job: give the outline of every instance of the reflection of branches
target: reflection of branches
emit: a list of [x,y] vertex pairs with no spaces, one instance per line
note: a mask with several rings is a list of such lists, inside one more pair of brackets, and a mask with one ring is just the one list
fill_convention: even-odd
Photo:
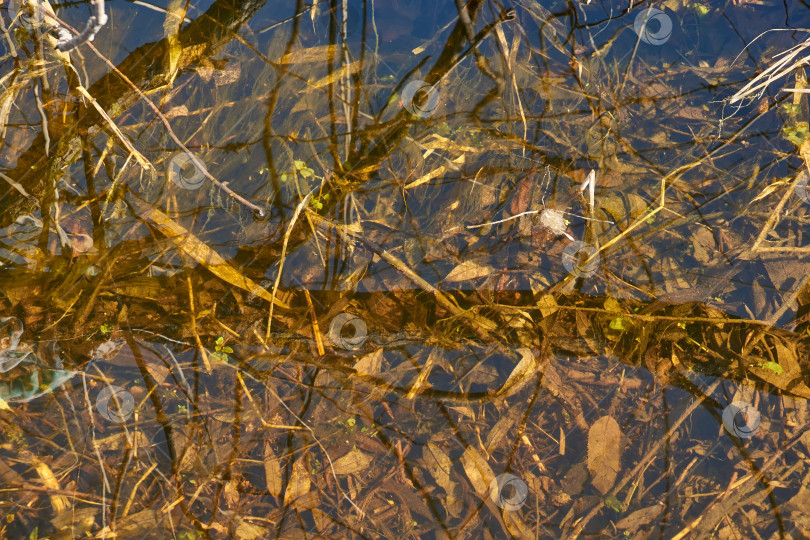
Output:
[[56,30],[58,37],[57,49],[64,52],[69,51],[81,44],[94,40],[95,36],[107,21],[107,16],[104,10],[104,0],[93,0],[94,15],[89,18],[83,31],[72,38],[69,32],[61,27]]
[[[425,78],[425,82],[430,85],[436,85],[453,70],[461,60],[471,53],[478,55],[477,46],[488,36],[492,33],[497,25],[514,18],[514,12],[504,10],[496,20],[488,25],[478,34],[467,37],[468,29],[461,18],[452,31],[440,56]],[[415,118],[404,108],[392,122],[391,126],[379,137],[379,142],[364,155],[352,156],[353,172],[362,178],[375,171],[384,158],[390,154],[392,148],[396,147],[406,136]],[[468,3],[464,12],[468,14],[470,21],[481,5],[478,1],[474,0]],[[499,87],[495,87],[477,106],[476,111],[484,106],[496,96]],[[470,44],[469,48],[465,49],[466,42]]]
[[[56,153],[51,156],[46,167],[42,166],[45,135],[41,132],[28,149],[18,159],[16,168],[7,174],[28,189],[35,197],[42,198],[47,191],[48,177],[65,168],[79,157],[81,150],[79,132],[86,130],[91,140],[104,128],[104,121],[96,112],[82,106],[74,106],[69,111],[75,115],[75,122],[69,122],[56,143]],[[198,62],[211,57],[224,45],[231,40],[236,29],[249,20],[265,3],[260,0],[243,0],[234,6],[230,0],[217,0],[205,14],[180,30],[177,37],[181,50],[177,63],[177,70],[193,68]],[[118,64],[117,69],[126,76],[143,92],[164,86],[170,74],[160,68],[171,56],[169,38],[153,43],[145,44],[132,52],[128,57]],[[87,89],[102,109],[124,111],[137,103],[141,98],[117,73],[109,73]],[[32,212],[33,206],[29,200],[17,205],[9,204],[17,213],[4,213],[3,222],[11,222],[19,213]],[[9,186],[0,191],[0,198],[11,196],[17,201],[20,197]]]

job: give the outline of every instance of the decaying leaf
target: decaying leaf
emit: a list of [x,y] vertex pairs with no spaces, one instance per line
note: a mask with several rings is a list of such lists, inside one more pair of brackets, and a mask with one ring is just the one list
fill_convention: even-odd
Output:
[[523,538],[527,539],[536,537],[533,530],[523,521],[518,512],[504,510],[502,514],[505,526],[513,538]]
[[[51,468],[44,462],[36,458],[34,458],[32,463],[43,484],[48,488],[57,491],[61,489]],[[54,511],[58,514],[64,510],[71,507],[69,501],[64,495],[53,494],[49,496]]]
[[508,413],[499,419],[487,436],[485,446],[487,452],[492,453],[504,441],[511,428],[516,424],[522,413],[520,409],[514,408],[510,408]]
[[474,448],[470,446],[465,451],[461,459],[463,467],[473,487],[478,495],[484,498],[489,496],[491,482],[495,479],[495,475],[485,458]]
[[660,515],[664,507],[661,505],[656,504],[633,512],[619,521],[616,525],[617,528],[622,529],[627,529],[632,532],[649,523]]
[[[141,511],[116,520],[116,529],[115,534],[121,538],[131,538],[147,534],[148,533],[154,534],[160,530],[164,530],[166,523],[164,519],[166,515],[154,509],[146,509]],[[97,534],[100,536],[111,535],[110,527],[106,527]]]
[[803,381],[803,374],[799,364],[795,344],[786,345],[779,339],[773,339],[774,344],[777,355],[779,368],[772,366],[773,362],[764,362],[747,367],[754,375],[778,388],[804,398],[810,398],[810,389]]
[[606,494],[613,485],[620,469],[621,447],[621,438],[622,434],[618,424],[611,416],[604,416],[593,423],[589,431],[588,440],[588,451],[587,464],[593,478],[592,483],[601,493]]
[[372,352],[361,357],[353,366],[356,372],[362,375],[375,376],[380,374],[382,363],[384,350],[380,348]]
[[354,474],[366,469],[372,461],[372,457],[359,450],[355,449],[340,458],[334,461],[333,465],[335,474],[339,475]]
[[279,459],[276,457],[270,444],[266,444],[264,454],[264,466],[267,491],[275,497],[280,497],[282,486],[282,477]]
[[467,260],[455,267],[447,276],[444,281],[447,282],[461,282],[490,276],[496,273],[495,269],[489,266],[480,264],[474,260]]
[[267,529],[251,523],[241,518],[237,518],[239,522],[234,533],[234,537],[238,540],[254,540],[260,538],[267,538],[270,533]]
[[311,483],[308,470],[305,462],[306,456],[300,456],[294,463],[288,484],[284,494],[283,504],[286,506],[295,502],[309,494]]
[[90,537],[90,532],[95,526],[95,517],[99,512],[99,508],[70,508],[60,513],[51,520],[51,524],[58,530],[69,527],[71,528],[74,537],[79,537],[80,533],[84,533]]
[[451,460],[441,448],[433,444],[429,444],[423,453],[426,468],[438,485],[446,492],[446,508],[449,514],[458,517],[463,509],[461,502],[458,497],[458,486],[451,478],[453,464]]
[[538,302],[538,306],[540,310],[541,314],[544,318],[549,316],[558,311],[559,307],[553,295],[549,294],[544,294]]
[[314,88],[321,88],[329,84],[331,84],[347,76],[353,75],[362,69],[363,63],[359,60],[346,65],[345,65],[339,70],[335,71],[328,75],[310,84]]
[[515,394],[528,382],[534,377],[537,371],[537,360],[533,352],[527,348],[520,348],[516,350],[521,354],[521,359],[515,367],[505,383],[498,392],[499,397],[505,398]]
[[412,399],[424,389],[429,387],[429,383],[427,383],[427,379],[437,361],[437,357],[438,355],[434,349],[429,354],[424,366],[420,370],[419,375],[412,385],[406,396],[406,399]]
[[276,61],[280,64],[290,64],[326,62],[330,54],[335,54],[338,48],[334,45],[324,45],[291,51]]

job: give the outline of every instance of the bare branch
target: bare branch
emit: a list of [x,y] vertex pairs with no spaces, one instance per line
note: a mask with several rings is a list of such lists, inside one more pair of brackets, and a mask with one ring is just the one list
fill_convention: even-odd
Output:
[[101,29],[108,19],[104,9],[104,0],[94,0],[93,4],[95,12],[89,19],[83,31],[76,36],[71,37],[69,32],[65,29],[60,27],[56,30],[58,41],[56,48],[63,52],[67,52],[80,45],[94,40],[95,36]]

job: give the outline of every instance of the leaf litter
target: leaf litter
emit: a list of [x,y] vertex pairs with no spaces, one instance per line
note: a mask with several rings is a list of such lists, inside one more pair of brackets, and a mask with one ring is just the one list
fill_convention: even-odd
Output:
[[[0,112],[8,137],[0,149],[3,164],[2,309],[26,328],[21,342],[8,341],[2,355],[27,354],[28,359],[2,375],[0,474],[6,487],[0,533],[7,537],[148,537],[453,536],[577,537],[585,534],[767,536],[806,532],[808,330],[802,169],[807,166],[807,95],[768,90],[765,100],[729,115],[711,104],[753,78],[751,64],[733,62],[740,49],[756,42],[755,57],[789,48],[783,36],[752,41],[776,19],[762,6],[734,4],[744,17],[763,10],[736,49],[715,30],[720,12],[672,1],[661,12],[679,22],[668,47],[652,48],[629,29],[643,7],[600,13],[608,4],[548,8],[522,0],[512,13],[471,1],[470,28],[453,8],[401,0],[376,9],[385,25],[381,43],[351,2],[347,20],[316,2],[302,21],[254,36],[244,26],[267,23],[248,4],[168,27],[150,50],[132,47],[117,67],[129,84],[95,57],[55,57],[20,29],[6,33]],[[158,173],[178,148],[198,156],[211,176],[199,190],[183,190]],[[594,246],[600,259],[593,272],[571,273],[564,256],[573,239]],[[750,434],[748,416],[724,426],[723,410],[743,399],[762,415]],[[112,384],[133,396],[131,412],[118,399],[99,407],[99,395]],[[447,34],[424,36],[404,13],[415,13]],[[418,75],[441,97],[411,93],[407,85]],[[594,205],[579,190],[591,170],[597,182]],[[759,114],[775,135],[751,132],[747,121]],[[258,220],[228,190],[262,207]],[[329,326],[343,312],[352,323],[333,331]],[[79,85],[73,64],[96,77]],[[64,371],[71,377],[53,389],[46,384]],[[165,112],[161,120],[145,103],[146,95]],[[49,356],[36,344],[58,344]]]

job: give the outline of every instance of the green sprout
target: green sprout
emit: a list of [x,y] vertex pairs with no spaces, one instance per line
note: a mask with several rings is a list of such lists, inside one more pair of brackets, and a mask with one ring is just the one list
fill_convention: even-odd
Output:
[[810,134],[810,130],[807,122],[797,122],[796,126],[785,126],[782,131],[785,139],[798,146],[802,144],[807,139]]
[[782,374],[784,370],[778,363],[771,361],[768,362],[755,364],[758,366],[756,367],[761,367],[770,371],[778,375]]
[[623,511],[623,507],[620,501],[613,495],[609,495],[604,499],[605,505],[617,512]]
[[310,205],[316,210],[322,210],[324,205],[322,201],[326,201],[330,198],[329,192],[321,196],[313,197],[310,201]]
[[224,337],[221,336],[216,339],[215,345],[215,352],[211,354],[213,357],[218,359],[223,362],[227,363],[229,359],[228,355],[234,352],[230,346],[224,345]]
[[[308,167],[304,161],[300,160],[294,160],[294,166],[296,171],[304,178],[314,177],[314,170]],[[293,177],[295,171],[286,172],[282,173],[281,178],[281,182],[286,182],[289,178]]]

